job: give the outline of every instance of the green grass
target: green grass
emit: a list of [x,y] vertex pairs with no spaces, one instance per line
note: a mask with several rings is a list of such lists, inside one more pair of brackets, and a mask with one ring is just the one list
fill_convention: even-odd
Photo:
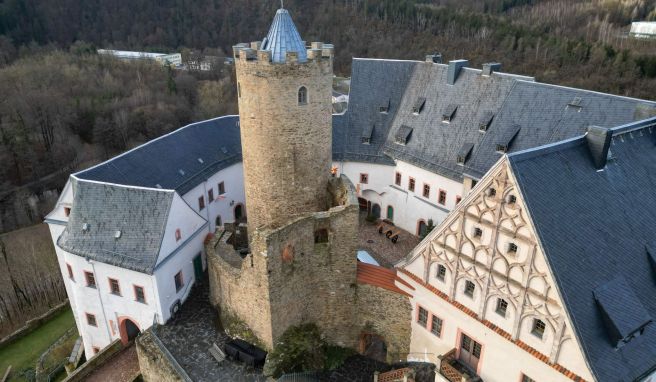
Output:
[[10,381],[21,381],[25,379],[18,377],[22,370],[29,368],[34,368],[39,356],[53,343],[75,324],[72,311],[68,309],[54,317],[49,321],[26,336],[6,346],[0,348],[0,379],[9,365],[13,366]]

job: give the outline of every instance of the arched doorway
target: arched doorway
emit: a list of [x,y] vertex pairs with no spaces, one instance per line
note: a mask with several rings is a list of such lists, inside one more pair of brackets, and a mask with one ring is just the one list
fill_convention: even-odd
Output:
[[395,220],[394,219],[394,210],[393,206],[389,205],[387,208],[387,219],[391,221]]
[[243,219],[244,219],[245,215],[244,213],[244,209],[242,204],[237,204],[234,209],[234,215],[235,221],[239,221]]
[[130,318],[125,317],[119,319],[119,329],[121,340],[124,345],[135,339],[140,333],[139,326]]
[[422,219],[423,220],[419,220],[417,226],[417,236],[422,237],[424,237],[427,233],[427,226],[426,222]]
[[219,215],[216,217],[215,224],[217,228],[221,226],[222,226],[222,219],[220,215]]
[[383,337],[379,335],[372,333],[367,333],[365,332],[360,335],[359,347],[359,351],[363,356],[382,362],[387,362],[387,346],[385,341]]
[[377,219],[379,219],[381,215],[381,208],[379,204],[373,204],[371,214]]

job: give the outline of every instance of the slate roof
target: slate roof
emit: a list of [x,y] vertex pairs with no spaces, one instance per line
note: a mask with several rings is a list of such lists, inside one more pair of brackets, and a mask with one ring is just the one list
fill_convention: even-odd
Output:
[[286,52],[298,52],[298,62],[307,62],[307,51],[304,43],[288,11],[282,8],[277,11],[267,36],[263,39],[261,49],[271,51],[272,62],[277,63],[282,63],[286,62]]
[[[610,128],[656,115],[656,103],[594,92],[537,83],[532,78],[495,72],[488,76],[482,75],[482,70],[462,67],[454,85],[448,85],[448,65],[416,61],[365,59],[353,59],[349,109],[345,114],[347,122],[334,125],[334,129],[347,129],[334,134],[342,139],[334,159],[389,164],[396,160],[401,160],[458,181],[466,174],[475,178],[481,178],[503,154],[497,151],[496,142],[514,129],[521,128],[507,152],[515,152],[579,136],[592,124]],[[412,128],[412,135],[406,145],[395,144],[396,134],[403,125]],[[473,148],[465,167],[457,163],[458,151],[466,144],[474,144]],[[362,144],[362,132],[365,127],[376,125],[370,145]],[[456,109],[454,117],[449,123],[442,122],[444,114]],[[417,101],[426,99],[420,113],[414,113]],[[389,112],[380,112],[380,107],[389,103]],[[480,132],[481,123],[487,125],[487,131]],[[577,100],[580,106],[573,106]]]
[[221,169],[242,161],[240,134],[237,116],[227,116],[189,125],[149,142],[99,165],[75,174],[80,179],[151,188],[159,188],[175,190],[182,196]]
[[[656,129],[656,118],[646,122],[612,129],[611,158],[603,170],[597,171],[585,138],[578,137],[563,142],[509,155],[508,159],[519,189],[535,226],[538,237],[577,336],[593,373],[598,381],[633,381],[656,369],[656,323],[647,324],[645,332],[619,348],[613,332],[604,321],[604,311],[609,314],[620,332],[624,333],[656,316],[656,274],[646,248],[656,237]],[[602,297],[603,303],[596,302],[595,293]]]
[[[156,264],[174,194],[171,190],[157,190],[128,187],[77,180],[75,177],[71,177],[74,194],[73,205],[66,228],[58,240],[58,246],[71,253],[101,262],[144,273],[152,274]],[[120,238],[116,238],[116,231],[120,231]]]

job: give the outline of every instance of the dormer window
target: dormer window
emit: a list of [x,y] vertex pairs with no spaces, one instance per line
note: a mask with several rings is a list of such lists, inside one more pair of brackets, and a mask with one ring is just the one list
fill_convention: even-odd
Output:
[[412,108],[414,114],[417,115],[421,113],[424,107],[426,102],[426,98],[422,97],[419,97],[413,106],[413,110]]
[[371,142],[373,133],[375,128],[375,124],[369,124],[371,125],[366,125],[363,127],[361,139],[361,143],[364,144],[370,144]]
[[487,131],[491,124],[494,117],[494,114],[490,111],[485,111],[481,116],[479,120],[478,126],[479,132],[483,132]]
[[468,159],[473,149],[474,145],[473,143],[464,143],[462,147],[460,149],[457,154],[456,163],[463,166]]
[[568,107],[572,107],[576,109],[577,111],[581,111],[579,110],[582,109],[582,98],[580,97],[574,97],[574,99],[570,102],[568,103]]
[[391,102],[389,98],[379,107],[380,114],[381,113],[388,113],[390,109],[390,104]]
[[298,90],[298,104],[301,105],[307,105],[308,101],[308,99],[307,88],[303,86]]
[[400,126],[395,135],[394,140],[395,138],[395,143],[402,145],[406,145],[408,142],[411,136],[413,129],[410,127],[405,125],[401,125],[403,126]]
[[449,123],[454,119],[458,106],[454,104],[451,104],[447,106],[442,115],[442,122],[447,123]]
[[508,152],[512,143],[518,134],[521,128],[519,125],[512,125],[504,132],[499,137],[496,143],[496,151],[503,153]]

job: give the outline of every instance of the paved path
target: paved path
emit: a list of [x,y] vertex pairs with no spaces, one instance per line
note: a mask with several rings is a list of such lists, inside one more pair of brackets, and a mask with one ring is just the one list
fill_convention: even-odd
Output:
[[135,345],[133,344],[122,351],[103,364],[84,380],[87,382],[105,382],[109,381],[116,382],[132,382],[134,379],[140,372]]
[[183,369],[195,382],[237,382],[266,381],[260,370],[251,368],[225,359],[220,365],[209,353],[209,349],[214,342],[221,347],[229,338],[218,325],[218,316],[209,303],[209,291],[207,277],[204,284],[195,286],[191,294],[174,319],[170,320],[166,325],[157,328],[156,334]]
[[369,223],[364,219],[366,214],[360,213],[360,228],[358,233],[360,249],[366,250],[378,261],[381,266],[391,268],[393,264],[404,258],[407,255],[418,245],[420,241],[418,237],[397,227],[396,228],[401,231],[399,240],[396,244],[392,243],[384,234],[379,234],[377,230],[378,223]]

